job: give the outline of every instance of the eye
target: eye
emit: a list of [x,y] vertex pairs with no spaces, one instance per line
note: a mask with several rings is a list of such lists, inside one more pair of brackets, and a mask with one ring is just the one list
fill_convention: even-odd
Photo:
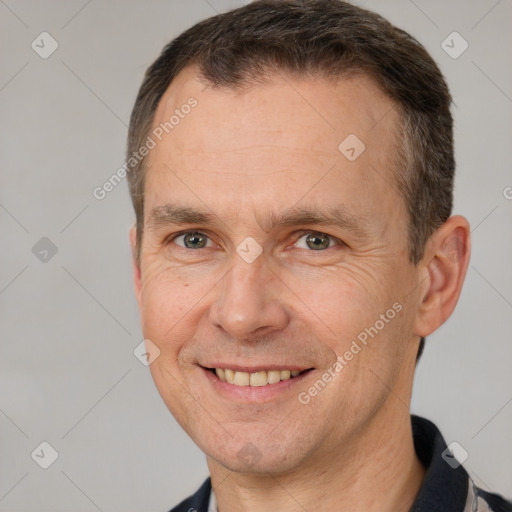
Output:
[[339,245],[342,243],[340,241],[329,235],[322,233],[314,232],[310,232],[300,237],[297,241],[295,245],[296,247],[304,249],[309,249],[313,250],[318,251],[324,250],[330,248],[334,245]]
[[207,247],[212,247],[213,245],[212,241],[210,240],[208,236],[202,233],[194,231],[179,234],[170,240],[177,245],[186,249],[199,249]]

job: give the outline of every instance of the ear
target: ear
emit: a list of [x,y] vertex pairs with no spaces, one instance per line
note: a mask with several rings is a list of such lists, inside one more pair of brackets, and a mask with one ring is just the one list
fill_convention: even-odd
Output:
[[130,230],[129,235],[132,257],[132,264],[134,284],[135,292],[139,308],[141,307],[141,270],[136,258],[137,250],[137,232],[136,225],[133,225]]
[[443,324],[452,313],[458,301],[469,264],[470,254],[470,227],[468,222],[463,216],[452,216],[431,237],[428,242],[423,259],[419,264],[422,268],[420,272],[421,288],[420,304],[415,323],[415,334],[421,337],[428,336]]

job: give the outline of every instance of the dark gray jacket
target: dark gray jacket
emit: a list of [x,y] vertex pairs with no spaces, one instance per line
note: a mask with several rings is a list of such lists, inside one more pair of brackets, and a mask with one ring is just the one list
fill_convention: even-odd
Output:
[[[484,491],[475,486],[465,469],[453,459],[439,430],[431,421],[413,415],[411,417],[415,449],[419,459],[427,469],[424,481],[410,512],[512,512],[512,502],[507,501],[499,495]],[[174,508],[169,512],[208,512],[208,508],[211,489],[211,482],[209,477],[197,492]]]

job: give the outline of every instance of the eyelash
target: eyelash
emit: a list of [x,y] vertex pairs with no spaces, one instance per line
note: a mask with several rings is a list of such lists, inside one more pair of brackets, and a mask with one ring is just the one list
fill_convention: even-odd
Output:
[[[319,231],[309,231],[303,230],[299,231],[300,235],[295,243],[296,245],[299,240],[308,235],[318,235],[325,236],[331,241],[339,246],[345,245],[344,242],[333,236]],[[165,245],[169,245],[171,242],[175,242],[176,239],[187,235],[196,233],[203,236],[207,237],[209,241],[213,242],[212,238],[200,231],[192,230],[188,230],[177,233],[169,237],[164,241]],[[196,251],[200,249],[210,248],[212,247],[207,247],[196,249],[192,249],[182,246],[177,245],[179,248],[186,251]],[[312,249],[309,250],[309,252],[324,252],[328,249],[332,249],[334,247],[331,245],[323,250],[316,251]]]

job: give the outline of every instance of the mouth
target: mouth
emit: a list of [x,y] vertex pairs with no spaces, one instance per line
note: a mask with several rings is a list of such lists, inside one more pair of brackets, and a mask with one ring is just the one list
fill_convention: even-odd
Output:
[[292,369],[272,369],[252,371],[252,372],[236,370],[229,368],[204,368],[214,374],[219,381],[239,387],[262,387],[275,385],[281,382],[297,378],[313,370],[313,368],[300,370]]

